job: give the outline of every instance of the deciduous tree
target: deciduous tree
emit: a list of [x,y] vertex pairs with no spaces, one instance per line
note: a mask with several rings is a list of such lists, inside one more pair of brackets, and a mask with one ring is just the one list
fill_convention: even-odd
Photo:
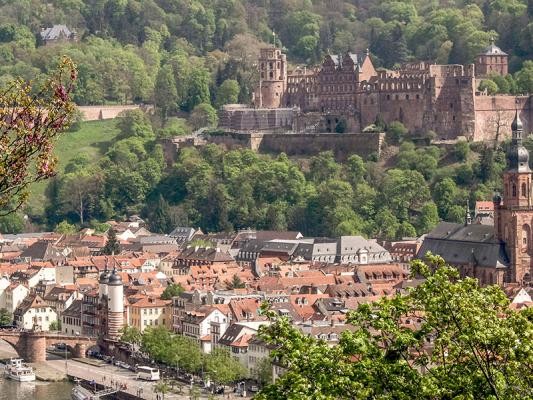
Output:
[[72,62],[65,57],[61,62],[57,71],[40,86],[33,87],[22,79],[9,83],[0,92],[0,215],[5,215],[21,207],[27,199],[29,194],[29,187],[31,183],[44,180],[54,175],[57,160],[53,154],[55,139],[69,124],[75,109],[70,97],[76,77],[76,69]]
[[422,399],[441,400],[455,398],[511,400],[530,397],[533,378],[531,371],[533,323],[530,310],[513,311],[504,292],[497,286],[480,287],[474,278],[461,278],[456,269],[445,264],[442,258],[427,254],[427,264],[419,260],[412,263],[411,270],[425,281],[405,294],[397,294],[391,298],[384,298],[374,303],[360,305],[358,309],[349,313],[347,319],[354,329],[345,331],[337,346],[330,347],[327,342],[306,334],[282,317],[264,307],[262,311],[271,317],[273,325],[260,327],[260,336],[276,349],[271,354],[286,372],[257,396],[258,400],[279,399],[320,399],[327,400],[350,399]]

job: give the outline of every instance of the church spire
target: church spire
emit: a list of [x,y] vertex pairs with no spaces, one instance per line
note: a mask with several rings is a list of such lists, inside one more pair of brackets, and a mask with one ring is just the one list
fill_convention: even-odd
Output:
[[514,135],[515,131],[516,133],[520,133],[520,139],[522,139],[523,127],[522,121],[521,121],[519,116],[518,109],[516,109],[515,112],[515,116],[513,121],[511,125],[511,128]]
[[465,225],[471,225],[472,223],[472,217],[470,212],[469,201],[470,200],[467,200],[466,207],[465,221]]
[[512,133],[512,139],[511,144],[508,155],[509,165],[509,171],[518,172],[531,172],[529,165],[529,152],[522,144],[523,125],[519,117],[518,110],[516,110],[514,119],[511,125]]

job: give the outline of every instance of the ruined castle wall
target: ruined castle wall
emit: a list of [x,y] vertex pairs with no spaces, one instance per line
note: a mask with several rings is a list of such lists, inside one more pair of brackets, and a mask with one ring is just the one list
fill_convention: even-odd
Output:
[[[324,151],[332,151],[338,161],[343,161],[353,154],[357,154],[365,158],[374,153],[379,156],[384,138],[384,133],[346,133],[342,134],[330,133],[287,133],[283,134],[273,133],[216,132],[206,136],[206,142],[220,145],[229,150],[243,148],[247,148],[255,151],[278,154],[283,152],[291,156],[312,156]],[[180,147],[197,146],[190,142],[185,142],[175,147],[179,152]]]
[[211,143],[224,146],[226,149],[230,150],[242,148],[252,148],[251,139],[252,133],[230,132],[218,132],[216,133],[211,133],[206,139],[208,143]]
[[461,96],[462,91],[462,87],[470,87],[472,79],[468,77],[454,76],[449,77],[445,76],[433,77],[431,82],[432,91],[431,96],[432,98],[429,107],[430,114],[429,118],[431,125],[431,129],[435,131],[439,138],[449,139],[453,139],[457,136],[463,134],[462,130],[463,108],[466,112],[468,100],[463,106],[463,100]]
[[379,100],[380,107],[379,112],[385,122],[390,123],[396,121],[402,122],[409,131],[416,132],[423,130],[423,121],[425,105],[425,94],[421,91],[416,92],[412,91],[394,91],[387,93],[380,93]]
[[350,155],[355,154],[365,157],[373,153],[379,154],[380,149],[385,135],[381,133],[346,133],[342,134],[328,133],[316,133],[314,134],[264,134],[259,149],[261,152],[278,154],[283,152],[290,156],[300,155],[305,156],[315,155],[323,151],[332,151],[338,161],[345,161]]
[[219,114],[220,121],[219,126],[226,129],[240,131],[282,130],[283,131],[292,130],[296,111],[291,108],[287,108],[269,109],[265,108],[261,109],[247,108],[224,108]]
[[85,121],[89,121],[116,118],[121,112],[125,111],[134,110],[142,108],[143,110],[147,107],[142,107],[138,105],[121,105],[117,106],[109,105],[110,106],[103,105],[98,106],[79,106],[78,108],[83,115]]
[[370,125],[375,123],[377,116],[380,111],[380,97],[379,93],[367,91],[362,93],[358,97],[358,102],[357,107],[359,111],[359,117],[361,130]]
[[533,133],[533,96],[520,96],[518,97],[506,95],[487,96],[485,95],[475,95],[475,141],[485,141],[502,140],[509,137],[511,133],[510,126],[515,114],[515,110],[518,109],[520,118],[524,126],[525,135]]
[[255,104],[258,106],[269,108],[277,108],[283,106],[283,97],[285,93],[285,83],[282,81],[265,82],[262,83],[261,90],[262,97],[261,100],[261,104]]

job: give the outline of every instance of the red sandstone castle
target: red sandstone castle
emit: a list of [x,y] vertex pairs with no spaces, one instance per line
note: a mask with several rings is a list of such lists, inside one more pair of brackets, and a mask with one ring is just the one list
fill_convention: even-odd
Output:
[[423,62],[407,64],[396,70],[376,70],[367,51],[362,55],[347,53],[343,55],[327,55],[319,69],[297,68],[287,73],[287,57],[276,47],[261,49],[259,64],[260,81],[254,95],[254,108],[271,109],[297,107],[304,113],[321,113],[325,118],[325,129],[333,131],[336,122],[341,118],[345,120],[350,131],[357,132],[381,118],[386,123],[400,121],[413,133],[434,130],[439,138],[452,139],[462,136],[474,141],[489,140],[500,140],[510,124],[517,108],[527,133],[533,128],[533,108],[531,95],[515,96],[503,95],[489,96],[478,91],[478,78],[491,74],[507,75],[508,55],[492,43],[476,59],[475,65],[436,65]]

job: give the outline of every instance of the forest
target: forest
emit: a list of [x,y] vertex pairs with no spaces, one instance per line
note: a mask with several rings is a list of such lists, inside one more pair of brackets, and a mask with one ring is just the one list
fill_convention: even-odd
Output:
[[[260,155],[247,150],[224,151],[216,146],[183,150],[173,165],[166,164],[160,139],[185,134],[204,125],[217,126],[217,109],[227,103],[248,102],[257,78],[255,63],[260,47],[273,43],[284,48],[292,65],[318,63],[327,52],[362,51],[369,47],[375,66],[389,68],[408,60],[428,60],[440,63],[469,63],[492,39],[510,55],[510,75],[505,78],[494,77],[483,82],[488,92],[533,93],[533,0],[342,1],[274,0],[270,1],[228,0],[0,0],[0,88],[17,76],[36,82],[52,72],[61,56],[68,55],[77,66],[77,78],[72,94],[76,104],[154,103],[157,111],[152,117],[133,111],[116,120],[117,135],[103,148],[101,160],[80,154],[68,161],[46,189],[45,212],[28,207],[20,212],[0,218],[0,231],[5,233],[25,230],[24,213],[37,226],[70,231],[82,226],[95,226],[109,219],[141,213],[153,231],[167,233],[176,225],[199,226],[208,232],[253,227],[260,229],[292,229],[316,236],[359,234],[390,239],[427,233],[440,219],[459,222],[465,219],[467,201],[488,200],[500,189],[500,174],[505,166],[504,148],[460,142],[451,147],[419,146],[399,121],[384,127],[392,156],[380,161],[372,154],[364,158],[354,155],[341,165],[327,152],[306,160],[290,159],[285,155]],[[41,28],[63,23],[76,32],[79,41],[45,46],[40,39]],[[66,134],[73,141],[82,122],[78,121]]]
[[[176,226],[194,226],[210,232],[252,227],[276,230],[298,230],[306,235],[331,236],[354,234],[391,239],[416,236],[428,232],[441,219],[456,222],[465,221],[467,201],[490,200],[501,187],[501,173],[506,165],[505,146],[493,147],[461,141],[446,148],[434,146],[416,146],[402,124],[397,122],[387,127],[387,150],[393,150],[393,156],[378,161],[373,153],[365,159],[353,154],[343,163],[336,162],[331,152],[323,152],[308,159],[289,159],[285,154],[275,155],[259,154],[247,149],[227,151],[216,145],[181,150],[175,163],[169,167],[165,162],[163,152],[148,116],[140,111],[130,111],[116,121],[120,132],[101,159],[95,163],[82,153],[70,160],[63,171],[49,182],[47,189],[47,206],[43,215],[31,215],[36,223],[68,233],[82,226],[98,227],[100,223],[112,218],[122,218],[138,213],[147,220],[150,230],[167,234]],[[20,212],[0,219],[0,228],[4,232],[16,232],[25,228]],[[526,146],[533,151],[533,140],[526,140]]]
[[[284,48],[291,63],[318,64],[327,52],[362,52],[369,48],[375,65],[390,68],[408,60],[426,60],[439,63],[471,63],[478,52],[490,43],[491,37],[510,57],[510,79],[487,83],[489,91],[514,92],[533,92],[533,78],[533,33],[533,4],[531,0],[409,0],[402,1],[344,0],[313,1],[307,0],[51,0],[1,0],[0,5],[0,86],[16,76],[34,80],[52,71],[61,55],[66,54],[78,65],[79,74],[73,100],[79,105],[108,103],[155,102],[166,114],[193,110],[196,105],[206,103],[216,107],[230,101],[248,102],[257,76],[254,65],[260,47],[273,43]],[[43,46],[39,33],[43,28],[63,23],[77,34],[78,42]]]

